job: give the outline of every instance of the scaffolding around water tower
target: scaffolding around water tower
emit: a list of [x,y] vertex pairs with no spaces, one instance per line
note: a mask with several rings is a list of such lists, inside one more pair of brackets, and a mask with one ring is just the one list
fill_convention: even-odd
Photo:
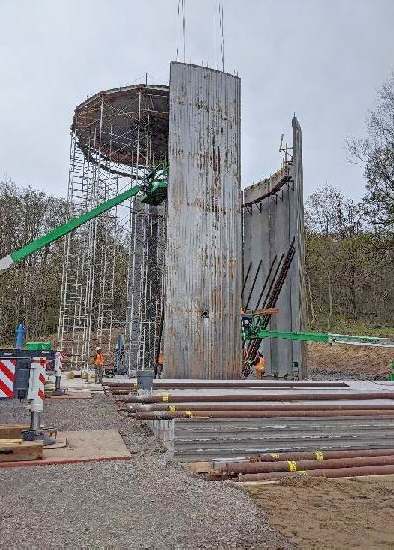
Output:
[[[108,362],[112,363],[115,340],[119,334],[124,334],[127,361],[129,368],[146,365],[152,360],[154,347],[151,343],[156,342],[161,311],[164,252],[161,247],[164,242],[165,227],[164,208],[142,204],[137,200],[96,218],[66,238],[64,250],[58,332],[59,347],[68,353],[72,368],[85,368],[96,346],[101,346]],[[100,92],[76,107],[71,130],[70,165],[68,188],[68,211],[71,218],[114,196],[131,186],[142,182],[155,166],[167,162],[168,134],[168,87],[136,85]],[[125,292],[123,296],[115,292],[117,277],[126,279]]]

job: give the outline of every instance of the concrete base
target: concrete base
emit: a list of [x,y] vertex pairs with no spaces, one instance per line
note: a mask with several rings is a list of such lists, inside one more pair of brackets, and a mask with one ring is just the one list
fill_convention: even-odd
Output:
[[77,431],[59,432],[58,435],[59,440],[67,439],[68,444],[67,447],[44,447],[43,459],[30,461],[9,462],[0,464],[0,467],[13,467],[36,466],[59,464],[68,464],[84,462],[115,460],[126,460],[131,458],[131,454],[125,445],[122,438],[117,430],[97,430],[93,431]]

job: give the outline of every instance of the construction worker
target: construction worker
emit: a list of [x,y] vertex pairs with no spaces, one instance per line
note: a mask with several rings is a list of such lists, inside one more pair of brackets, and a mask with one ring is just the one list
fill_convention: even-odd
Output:
[[163,369],[164,357],[162,352],[161,351],[158,355],[156,362],[154,366],[154,378],[156,378],[160,379],[161,377],[162,371]]
[[255,364],[256,378],[258,379],[262,379],[264,375],[265,371],[265,360],[263,355],[259,351],[257,356]]
[[55,353],[54,369],[55,379],[55,391],[60,392],[61,375],[63,368],[64,355],[62,350],[58,349]]
[[104,356],[102,352],[102,348],[101,347],[97,347],[96,349],[96,353],[93,360],[95,367],[95,381],[96,385],[98,383],[102,384],[104,371]]

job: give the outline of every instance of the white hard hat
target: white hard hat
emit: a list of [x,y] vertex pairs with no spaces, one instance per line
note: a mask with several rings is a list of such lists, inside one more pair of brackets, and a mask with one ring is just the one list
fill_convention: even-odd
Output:
[[98,347],[96,347],[96,351],[98,351],[102,349],[100,346]]

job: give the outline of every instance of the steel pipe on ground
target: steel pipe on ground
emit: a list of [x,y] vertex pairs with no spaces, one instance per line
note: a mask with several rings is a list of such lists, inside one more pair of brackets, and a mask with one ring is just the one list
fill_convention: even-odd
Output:
[[248,481],[268,481],[279,480],[285,477],[291,477],[295,478],[304,477],[321,477],[334,478],[351,477],[371,475],[389,475],[394,474],[394,465],[371,466],[364,466],[344,468],[311,470],[304,472],[296,472],[291,474],[288,472],[276,472],[240,475],[238,480],[243,482]]
[[273,462],[293,460],[323,460],[339,458],[367,457],[384,456],[394,455],[394,449],[388,448],[390,449],[369,449],[350,451],[325,451],[317,450],[313,452],[264,453],[250,457],[248,461],[245,460],[234,462],[219,463],[217,468],[219,472],[233,471],[232,468],[241,464],[249,464],[259,462]]
[[275,472],[287,472],[322,469],[330,469],[369,466],[394,465],[394,455],[386,455],[373,457],[369,456],[365,457],[360,457],[329,459],[321,461],[316,460],[289,460],[274,462],[241,463],[232,465],[223,472],[228,475],[243,474],[251,474]]
[[225,394],[219,395],[173,395],[169,394],[144,396],[132,396],[128,398],[128,403],[157,403],[161,402],[172,403],[199,402],[236,402],[285,401],[315,401],[328,400],[332,401],[343,400],[361,400],[384,399],[394,400],[394,391],[392,392],[375,392],[355,393],[351,392],[347,393],[299,394],[238,394],[227,395]]
[[376,409],[365,411],[360,410],[332,411],[299,411],[240,411],[236,410],[230,411],[189,411],[173,411],[142,412],[130,413],[137,420],[168,420],[176,418],[270,418],[308,417],[314,418],[319,417],[355,417],[359,418],[363,417],[368,419],[375,418],[379,418],[394,419],[394,414],[389,411]]
[[[157,389],[168,389],[172,388],[187,389],[213,389],[238,388],[243,389],[276,388],[280,389],[283,388],[342,388],[349,386],[344,382],[310,382],[274,381],[224,381],[202,381],[197,380],[193,381],[182,381],[168,382],[164,380],[157,381],[153,380],[153,386]],[[136,388],[137,384],[132,382],[128,383],[112,382],[105,382],[106,387],[123,390]]]
[[[253,403],[246,404],[240,403],[233,404],[219,403],[179,403],[175,405],[176,411],[198,410],[199,411],[297,411],[299,410],[304,411],[326,411],[331,410],[336,411],[357,410],[366,411],[380,409],[378,410],[394,411],[394,404],[390,405],[382,404],[373,405],[343,404],[293,404],[287,405],[279,404],[277,405]],[[143,404],[135,403],[129,406],[130,411],[139,412],[170,411],[169,407],[172,406],[165,403]],[[118,402],[123,404],[129,401],[125,399],[119,399]]]

